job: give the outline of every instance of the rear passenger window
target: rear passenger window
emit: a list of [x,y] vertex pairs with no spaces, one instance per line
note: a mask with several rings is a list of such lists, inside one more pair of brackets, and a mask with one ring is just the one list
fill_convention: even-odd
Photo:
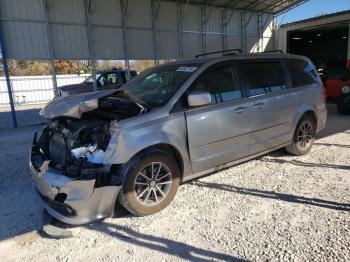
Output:
[[222,102],[224,102],[237,99],[242,98],[242,94],[238,80],[235,66],[226,66],[204,72],[202,76],[197,80],[192,89],[192,91],[206,91],[210,93],[212,98],[212,104],[216,104]]
[[245,75],[247,83],[249,87],[249,96],[253,96],[260,95],[283,90],[287,88],[284,73],[280,62],[265,62],[263,63],[250,63],[242,64],[242,70]]
[[318,83],[318,80],[317,75],[312,64],[308,63],[307,61],[296,59],[287,59],[286,62],[291,76],[292,82],[294,87],[296,87],[313,84]]

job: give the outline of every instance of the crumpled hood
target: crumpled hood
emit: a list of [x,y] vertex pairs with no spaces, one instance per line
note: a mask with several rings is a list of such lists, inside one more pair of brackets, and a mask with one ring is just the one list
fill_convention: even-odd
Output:
[[98,99],[112,94],[116,92],[116,89],[110,89],[112,90],[107,90],[73,95],[61,98],[58,98],[51,101],[40,111],[40,115],[48,119],[50,119],[63,116],[67,117],[71,117],[75,118],[80,119],[83,113],[94,110],[98,107]]

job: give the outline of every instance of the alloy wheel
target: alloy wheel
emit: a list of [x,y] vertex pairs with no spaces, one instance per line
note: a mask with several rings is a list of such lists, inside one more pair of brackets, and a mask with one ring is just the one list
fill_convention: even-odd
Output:
[[152,162],[141,170],[136,177],[134,184],[134,191],[136,198],[138,202],[145,206],[153,206],[158,204],[164,199],[165,199],[171,188],[172,182],[172,175],[169,168],[163,163],[157,162]]
[[299,145],[304,148],[308,147],[313,137],[313,129],[311,123],[307,122],[304,122],[300,127],[298,133],[297,140]]

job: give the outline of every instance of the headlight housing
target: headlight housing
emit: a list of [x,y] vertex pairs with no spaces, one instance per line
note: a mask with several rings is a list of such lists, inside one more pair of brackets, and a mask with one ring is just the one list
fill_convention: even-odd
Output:
[[343,86],[342,89],[342,93],[345,94],[349,94],[350,92],[350,87],[348,86]]
[[92,145],[86,146],[71,149],[71,154],[77,159],[83,158],[87,158],[88,162],[96,164],[100,164],[103,163],[104,155],[105,155],[105,151],[102,150],[97,148],[97,144]]

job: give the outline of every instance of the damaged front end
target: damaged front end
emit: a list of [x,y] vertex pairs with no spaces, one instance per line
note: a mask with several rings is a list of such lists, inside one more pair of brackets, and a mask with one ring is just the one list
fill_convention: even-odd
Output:
[[[138,106],[121,100],[108,93],[108,97],[102,96],[91,102],[91,94],[87,103],[97,105],[85,110],[84,99],[70,108],[65,104],[68,109],[63,113],[55,114],[52,109],[59,107],[68,101],[64,99],[47,106],[43,112],[52,117],[42,131],[39,137],[35,134],[29,160],[29,165],[36,188],[45,208],[52,216],[65,223],[77,225],[84,224],[113,215],[115,203],[118,194],[121,188],[121,180],[118,176],[118,165],[104,164],[106,148],[107,150],[111,137],[116,131],[116,122],[120,119],[124,119],[140,113]],[[130,107],[127,115],[117,108]]]

